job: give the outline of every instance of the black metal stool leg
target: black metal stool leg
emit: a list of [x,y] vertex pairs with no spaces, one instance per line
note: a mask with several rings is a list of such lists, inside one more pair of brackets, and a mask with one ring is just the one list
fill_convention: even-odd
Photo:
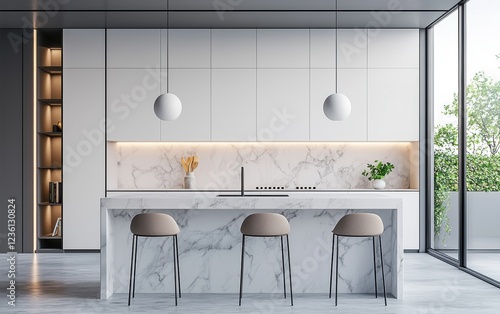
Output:
[[241,306],[242,293],[243,279],[244,261],[244,255],[245,239],[245,235],[243,235],[242,238],[242,246],[241,263],[240,282],[239,302],[239,306]]
[[285,266],[284,253],[283,236],[280,236],[281,241],[281,245],[282,261],[283,280],[284,288],[284,298],[286,298],[286,279]]
[[382,272],[383,286],[384,296],[385,306],[387,306],[386,290],[385,279],[384,267],[383,254],[382,246],[381,235],[379,235],[380,253],[380,257],[381,263],[382,269],[381,267]]
[[338,287],[338,275],[339,277],[338,267],[339,253],[338,255],[339,249],[338,240],[339,236],[337,234],[336,239],[336,279],[335,296],[335,306],[337,306]]
[[133,283],[132,299],[133,298],[135,298],[135,292],[136,280],[136,276],[137,258],[137,248],[139,236],[136,235],[135,248],[134,266]]
[[291,267],[290,250],[289,242],[289,238],[288,234],[286,235],[287,241],[287,248],[288,256],[289,272],[290,290],[291,306],[293,306],[293,297],[292,282]]
[[377,274],[376,257],[375,240],[375,236],[372,237],[373,251],[373,258],[374,270],[375,288],[375,297],[378,298],[377,283]]
[[333,269],[334,251],[334,247],[335,235],[332,234],[332,243],[331,260],[330,278],[329,294],[329,298],[331,298],[332,291],[332,287]]
[[178,243],[178,239],[177,235],[174,236],[175,240],[176,250],[177,268],[178,287],[179,294],[179,298],[181,298],[181,284],[180,271],[179,254]]
[[172,241],[173,259],[173,275],[172,273],[174,280],[174,288],[175,302],[175,306],[177,306],[177,267],[176,250],[175,241],[175,237],[172,237],[173,243]]
[[131,252],[131,265],[130,269],[129,286],[128,304],[129,307],[130,305],[131,298],[132,282],[133,267],[134,255],[134,249],[135,239],[135,235],[133,235],[133,238]]

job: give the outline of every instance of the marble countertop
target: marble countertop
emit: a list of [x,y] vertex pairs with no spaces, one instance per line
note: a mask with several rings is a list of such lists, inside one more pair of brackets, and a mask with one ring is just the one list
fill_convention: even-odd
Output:
[[339,194],[335,195],[327,194],[315,194],[289,193],[289,197],[216,197],[216,193],[181,193],[158,195],[158,193],[135,193],[123,194],[101,199],[101,209],[207,209],[230,209],[234,208],[243,209],[363,209],[367,208],[378,209],[402,209],[402,199],[382,194]]

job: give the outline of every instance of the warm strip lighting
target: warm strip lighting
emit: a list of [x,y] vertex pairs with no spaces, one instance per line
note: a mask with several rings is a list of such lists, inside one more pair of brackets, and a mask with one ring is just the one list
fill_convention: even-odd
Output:
[[362,146],[366,147],[375,146],[400,145],[403,146],[410,145],[414,142],[111,142],[111,141],[107,143],[114,143],[125,146],[130,145],[137,146],[135,145],[154,146],[170,145],[183,146],[212,146],[216,145],[219,146],[259,146],[279,145],[300,146],[322,146],[326,145],[339,146],[343,145],[358,146]]
[[38,203],[37,196],[36,190],[37,191],[37,142],[37,109],[37,68],[37,31],[35,28],[33,31],[33,65],[34,63],[33,72],[33,129],[33,135],[34,133],[33,140],[33,200],[33,252],[36,252],[37,244],[37,201]]

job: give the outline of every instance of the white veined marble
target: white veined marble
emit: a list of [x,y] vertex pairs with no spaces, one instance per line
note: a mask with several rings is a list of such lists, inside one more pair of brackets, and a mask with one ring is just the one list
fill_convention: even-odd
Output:
[[[331,231],[338,220],[348,212],[372,212],[380,215],[386,227],[382,239],[387,292],[400,299],[403,295],[402,200],[395,198],[357,196],[268,198],[219,198],[196,196],[191,198],[145,197],[133,198],[122,197],[101,199],[102,220],[101,227],[101,297],[106,298],[115,293],[127,293],[132,237],[129,227],[132,216],[142,212],[164,212],[170,214],[180,226],[179,243],[182,290],[191,293],[237,293],[239,289],[239,276],[242,236],[239,229],[244,218],[253,212],[276,212],[284,214],[291,223],[290,244],[292,267],[293,288],[295,293],[328,293],[332,237]],[[248,238],[246,242],[244,293],[283,293],[280,244],[279,238]],[[136,291],[143,293],[164,293],[173,291],[172,238],[140,238],[139,247]],[[340,275],[339,292],[365,293],[374,291],[372,248],[371,238],[340,238],[339,271]],[[382,291],[380,266],[378,262],[379,293]]]
[[394,163],[395,169],[386,177],[387,189],[406,189],[410,187],[410,155],[411,145],[406,143],[258,143],[251,143],[128,143],[118,143],[108,150],[111,164],[108,168],[116,169],[116,176],[108,177],[108,187],[122,189],[177,189],[182,187],[185,174],[180,163],[181,156],[199,155],[199,165],[195,172],[198,189],[235,189],[240,187],[240,167],[245,166],[245,183],[247,188],[254,189],[259,186],[284,187],[292,190],[297,186],[311,186],[320,189],[353,189],[372,188],[372,184],[361,174],[367,163],[372,163],[376,160]]

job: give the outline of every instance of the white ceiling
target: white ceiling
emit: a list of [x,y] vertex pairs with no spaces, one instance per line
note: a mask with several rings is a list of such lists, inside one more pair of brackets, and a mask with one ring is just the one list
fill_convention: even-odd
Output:
[[[31,28],[33,25],[38,28],[219,28],[331,28],[337,25],[341,28],[369,27],[388,28],[425,28],[464,0],[338,0],[338,10],[334,0],[170,0],[168,4],[166,0],[55,0],[49,1],[27,0],[0,0],[0,28]],[[45,7],[48,2],[53,5]]]

